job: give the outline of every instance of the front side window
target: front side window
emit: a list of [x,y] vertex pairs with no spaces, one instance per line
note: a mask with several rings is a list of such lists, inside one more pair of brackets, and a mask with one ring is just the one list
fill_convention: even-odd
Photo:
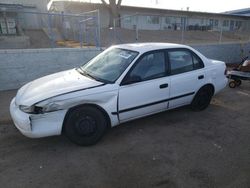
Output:
[[168,52],[169,60],[171,69],[171,73],[172,75],[181,73],[188,72],[194,70],[199,69],[204,67],[202,60],[196,55],[192,53],[188,50],[173,50]]
[[165,60],[165,56],[164,52],[152,52],[148,54],[143,56],[136,64],[133,68],[129,75],[130,78],[137,78],[138,81],[143,81],[158,78],[164,76],[165,76],[166,68]]
[[106,50],[94,58],[86,64],[80,67],[80,72],[81,70],[83,74],[99,81],[111,83],[115,82],[135,58],[139,53],[135,51],[132,51],[124,49],[115,48],[111,48]]

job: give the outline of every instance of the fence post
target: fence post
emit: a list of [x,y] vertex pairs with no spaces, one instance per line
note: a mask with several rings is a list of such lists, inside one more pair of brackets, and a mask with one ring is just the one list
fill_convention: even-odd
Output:
[[64,19],[64,11],[61,12],[61,17],[62,27],[63,39],[65,40],[66,37],[64,36],[66,36],[65,32]]
[[100,11],[98,8],[97,13],[97,17],[98,31],[98,44],[97,44],[100,49],[101,49],[101,32],[100,19]]
[[221,27],[220,34],[219,43],[223,42],[222,41],[222,39],[223,27]]
[[182,23],[181,27],[182,29],[181,38],[181,42],[183,45],[184,41],[184,36],[185,22],[185,18],[183,17],[180,19],[182,20],[181,25]]
[[83,26],[81,22],[79,22],[79,29],[80,29],[79,33],[80,31],[79,36],[80,46],[82,49],[83,43]]
[[114,33],[114,41],[116,45],[116,37],[117,39],[116,34],[116,21],[114,17],[113,21],[113,25]]
[[54,42],[54,38],[52,28],[52,24],[51,15],[48,11],[48,23],[49,29],[48,27],[50,35],[50,39],[51,47],[54,48],[55,47]]
[[139,37],[138,32],[138,14],[136,12],[136,40],[137,42],[139,38],[137,37]]
[[95,33],[94,35],[95,45],[97,49],[99,47],[98,32],[98,23],[97,18],[99,17],[95,16],[93,18],[95,25],[94,29],[93,27]]
[[86,23],[88,22],[84,22],[84,26],[83,24],[84,28],[84,32],[85,34],[86,45],[89,46],[91,42],[90,38],[91,34],[90,31],[91,33],[90,27],[88,27]]

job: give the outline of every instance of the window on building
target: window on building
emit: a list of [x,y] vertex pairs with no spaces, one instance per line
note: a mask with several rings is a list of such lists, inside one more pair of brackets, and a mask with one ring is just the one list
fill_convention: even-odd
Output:
[[159,16],[147,16],[147,23],[152,24],[159,24]]
[[230,20],[230,27],[233,28],[234,26],[234,20]]
[[202,17],[201,22],[202,26],[204,23],[204,19]]
[[0,35],[15,35],[17,34],[16,27],[16,22],[14,18],[8,18],[0,17]]
[[223,26],[226,27],[230,26],[229,25],[229,21],[228,20],[224,20],[223,22]]
[[214,26],[218,26],[218,20],[214,20]]
[[131,16],[127,15],[125,15],[124,18],[124,22],[127,23],[131,23],[132,21]]
[[242,25],[242,21],[239,21],[238,24],[239,27],[243,26]]
[[236,27],[239,28],[242,26],[242,21],[236,21],[235,24]]
[[212,19],[209,20],[209,25],[212,26],[214,25],[214,20]]
[[166,17],[165,20],[166,25],[167,24],[171,24],[171,18],[170,17]]

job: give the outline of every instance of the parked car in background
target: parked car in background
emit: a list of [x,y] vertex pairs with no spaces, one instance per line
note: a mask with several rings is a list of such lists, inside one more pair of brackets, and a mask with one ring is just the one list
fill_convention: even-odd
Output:
[[17,128],[25,135],[33,138],[64,134],[73,142],[80,145],[88,145],[95,144],[103,135],[108,127],[113,127],[121,123],[163,111],[186,105],[190,105],[193,110],[204,110],[209,104],[212,97],[226,86],[227,80],[225,73],[226,67],[224,62],[208,59],[199,52],[188,46],[176,44],[160,43],[138,43],[136,44],[125,44],[113,46],[104,51],[84,65],[73,69],[57,73],[43,77],[28,83],[18,90],[17,94],[10,104],[10,110],[13,121]]

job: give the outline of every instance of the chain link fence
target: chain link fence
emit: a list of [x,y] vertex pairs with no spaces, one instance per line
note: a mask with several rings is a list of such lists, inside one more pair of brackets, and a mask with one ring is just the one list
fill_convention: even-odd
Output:
[[113,20],[113,27],[105,27],[105,23],[100,24],[100,14],[99,10],[95,10],[88,12],[84,12],[80,14],[72,14],[61,12],[46,12],[24,11],[19,10],[7,11],[0,10],[0,35],[1,39],[0,48],[4,49],[13,48],[45,48],[68,47],[72,48],[107,47],[114,44],[142,42],[166,42],[188,44],[202,44],[215,43],[238,42],[245,42],[250,41],[250,37],[249,32],[243,30],[244,23],[240,20],[230,20],[203,18],[174,16],[144,13],[139,13],[123,14],[117,19]]
[[112,43],[142,42],[169,42],[187,44],[203,44],[214,43],[237,42],[243,42],[250,41],[250,37],[249,32],[243,30],[243,24],[241,20],[224,20],[204,18],[192,18],[173,16],[166,16],[154,14],[142,14],[137,13],[130,15],[124,15],[117,19],[114,19],[114,28],[110,28],[110,30],[113,34],[111,38]]
[[[68,47],[100,47],[100,27],[99,10],[96,10],[79,14],[68,14],[61,12],[47,12],[19,11],[10,11],[0,12],[0,35],[3,41],[1,48],[21,48],[45,48]],[[11,44],[13,41],[13,45]]]

